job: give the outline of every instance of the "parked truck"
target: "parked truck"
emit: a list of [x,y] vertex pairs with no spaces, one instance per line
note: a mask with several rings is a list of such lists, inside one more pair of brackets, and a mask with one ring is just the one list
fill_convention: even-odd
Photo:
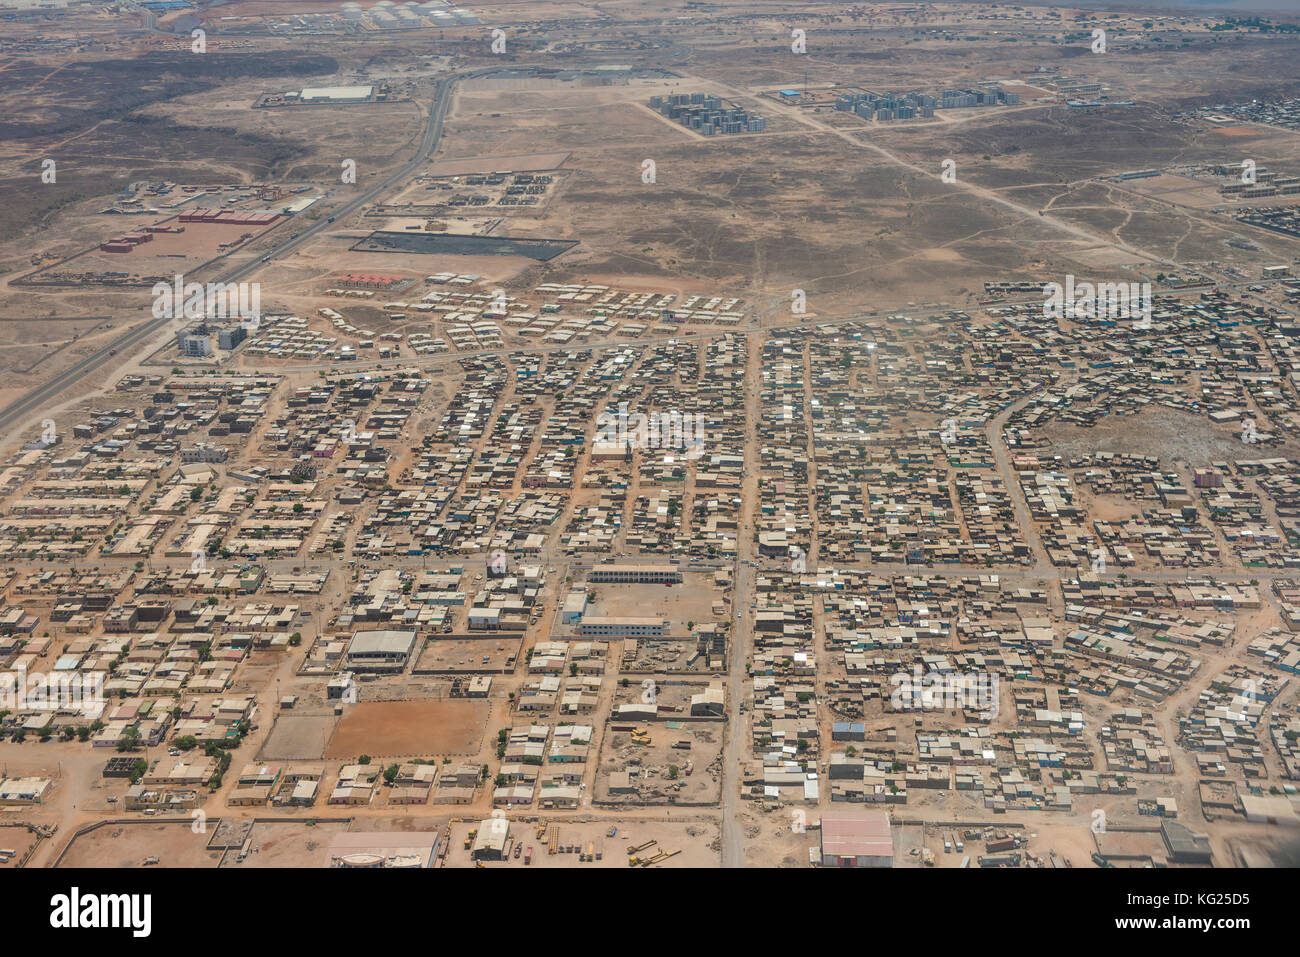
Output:
[[986,842],[986,851],[991,854],[1014,850],[1016,846],[1016,840],[1012,837],[1007,837],[994,839]]

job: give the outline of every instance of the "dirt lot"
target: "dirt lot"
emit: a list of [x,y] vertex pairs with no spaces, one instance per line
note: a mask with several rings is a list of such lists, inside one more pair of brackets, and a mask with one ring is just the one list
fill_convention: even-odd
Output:
[[[634,655],[623,670],[629,674],[638,675],[645,672],[657,672],[664,673],[687,672],[701,675],[707,668],[708,661],[706,657],[700,656],[689,669],[686,664],[696,650],[696,642],[663,639],[643,639],[637,641]],[[637,678],[638,686],[641,679]]]
[[441,700],[378,702],[363,702],[348,708],[325,749],[326,758],[350,758],[365,753],[378,757],[413,755],[456,755],[475,754],[479,749],[490,707],[486,701],[449,699]]
[[819,846],[819,833],[811,826],[816,823],[821,812],[817,808],[800,806],[790,807],[766,808],[746,801],[739,814],[745,837],[745,861],[749,867],[808,867],[808,848]]
[[70,846],[61,863],[62,867],[138,867],[146,857],[157,857],[162,867],[216,867],[221,857],[221,851],[207,849],[208,834],[195,834],[191,829],[191,821],[187,819],[163,823],[151,822],[109,823],[75,839]]
[[[1243,446],[1240,436],[1241,426],[1207,426],[1206,420],[1195,415],[1161,406],[1130,416],[1110,416],[1092,429],[1085,430],[1074,426],[1058,426],[1049,433],[1053,441],[1047,452],[1068,456],[1097,451],[1160,455],[1164,469],[1180,461],[1192,468],[1206,467],[1215,461],[1230,460],[1240,455]],[[1269,456],[1295,456],[1298,450],[1293,442],[1269,448]]]
[[[680,804],[705,804],[719,802],[721,795],[720,779],[717,775],[725,730],[724,723],[684,722],[682,728],[670,731],[663,723],[643,723],[650,733],[650,745],[633,744],[631,733],[609,731],[603,737],[596,788],[596,800],[603,803]],[[610,774],[622,770],[636,771],[631,781],[636,791],[621,793],[610,793]],[[674,743],[688,741],[692,744],[689,750],[674,748]],[[672,766],[679,769],[675,779],[670,776]]]
[[287,759],[316,760],[321,758],[337,721],[333,714],[296,714],[282,713],[277,716],[275,725],[259,755],[259,759],[282,760]]
[[[503,672],[510,658],[518,658],[523,642],[522,636],[516,638],[500,635],[494,635],[487,639],[464,639],[449,636],[445,638],[433,637],[426,644],[415,666],[414,672],[453,673]],[[484,663],[483,657],[490,659]]]
[[326,852],[333,834],[348,829],[347,822],[318,822],[311,826],[305,822],[284,822],[280,823],[256,823],[251,834],[250,854],[241,862],[236,862],[234,852],[227,855],[225,866],[248,867],[312,867],[324,865]]
[[689,622],[702,623],[714,620],[711,610],[712,602],[722,599],[721,591],[708,587],[709,576],[691,575],[682,586],[590,583],[585,587],[597,595],[586,613],[590,616],[647,616],[662,617],[669,620],[671,635],[686,635]]
[[0,825],[0,849],[11,850],[16,853],[4,861],[0,861],[0,870],[15,869],[25,853],[37,840],[36,835],[24,827]]

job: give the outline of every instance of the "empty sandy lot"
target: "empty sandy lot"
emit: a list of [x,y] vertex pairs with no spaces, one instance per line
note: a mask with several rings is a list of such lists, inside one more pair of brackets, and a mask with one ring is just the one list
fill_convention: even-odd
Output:
[[420,655],[414,673],[476,673],[505,672],[511,660],[517,658],[523,641],[522,636],[494,635],[487,639],[479,638],[439,637],[435,636],[429,639]]
[[251,835],[250,854],[241,862],[236,862],[234,852],[228,855],[225,866],[254,867],[313,867],[325,865],[327,851],[333,835],[348,828],[347,822],[320,822],[310,825],[304,822],[255,823]]
[[277,716],[275,724],[259,754],[259,759],[285,759],[316,760],[322,757],[337,720],[332,713],[320,714],[302,714],[282,713]]
[[25,827],[9,826],[0,826],[0,848],[15,851],[14,855],[5,861],[0,861],[0,870],[7,869],[15,869],[18,863],[31,845],[37,840],[36,836]]
[[188,817],[182,820],[165,822],[111,822],[76,838],[60,863],[60,867],[101,867],[118,868],[139,867],[146,858],[156,857],[163,867],[216,867],[221,857],[221,850],[207,850],[208,833],[193,833]]
[[490,707],[486,701],[454,700],[365,702],[349,707],[326,746],[325,758],[349,758],[365,753],[380,757],[415,755],[448,755],[477,753]]

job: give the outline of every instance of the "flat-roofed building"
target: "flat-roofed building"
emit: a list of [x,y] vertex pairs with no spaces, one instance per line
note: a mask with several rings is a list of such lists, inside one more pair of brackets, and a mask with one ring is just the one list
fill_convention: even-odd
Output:
[[417,634],[412,630],[376,630],[355,632],[347,653],[347,665],[350,670],[363,672],[396,673],[404,670],[415,645]]
[[682,572],[675,566],[647,564],[609,564],[592,567],[588,576],[588,583],[622,583],[637,584],[682,583]]
[[500,629],[501,619],[501,609],[496,607],[473,607],[467,614],[467,626],[472,630],[489,630],[494,631]]
[[576,623],[575,633],[585,637],[664,637],[668,630],[668,622],[663,619],[648,617],[618,617],[590,616]]
[[271,765],[250,763],[245,765],[238,778],[238,784],[242,787],[265,787],[273,789],[279,782],[282,768],[278,765]]
[[345,86],[310,88],[302,88],[299,98],[303,103],[314,102],[358,102],[368,100],[374,91],[372,86]]
[[561,624],[573,624],[581,620],[585,612],[587,604],[587,593],[579,589],[574,589],[567,595],[562,607],[561,618]]
[[0,778],[0,805],[32,805],[41,804],[52,783],[49,778],[29,776],[28,777]]
[[1166,819],[1161,821],[1161,837],[1171,860],[1176,863],[1203,864],[1208,865],[1212,863],[1213,854],[1208,837],[1197,833],[1179,822]]
[[1242,794],[1240,800],[1243,812],[1247,821],[1267,824],[1300,827],[1300,818],[1287,795],[1258,795]]

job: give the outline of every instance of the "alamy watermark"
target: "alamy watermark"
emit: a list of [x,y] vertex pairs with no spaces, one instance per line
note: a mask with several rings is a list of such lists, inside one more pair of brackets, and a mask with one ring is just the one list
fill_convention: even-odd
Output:
[[182,274],[176,274],[173,283],[159,282],[150,289],[153,295],[152,314],[155,318],[186,319],[225,318],[257,319],[261,316],[260,283],[190,282],[185,282]]
[[1074,275],[1067,275],[1065,284],[1047,283],[1044,287],[1044,317],[1058,319],[1137,319],[1136,328],[1150,328],[1152,312],[1151,283],[1076,283]]
[[86,711],[103,705],[106,701],[104,690],[105,672],[79,673],[50,673],[36,672],[29,674],[25,666],[20,665],[12,672],[0,674],[0,711],[57,711],[71,709]]
[[616,446],[622,449],[682,449],[688,459],[694,460],[703,454],[705,427],[703,413],[685,414],[675,410],[664,413],[652,412],[648,415],[628,412],[628,403],[621,402],[617,413],[603,412],[597,416],[596,442]]
[[152,895],[147,893],[123,893],[119,894],[101,893],[82,893],[79,887],[73,885],[68,893],[55,894],[50,899],[50,927],[56,929],[129,929],[134,938],[145,938],[151,935]]
[[894,688],[890,698],[892,708],[897,711],[968,709],[978,711],[981,719],[988,720],[996,716],[999,709],[999,678],[996,673],[978,672],[961,674],[931,671],[927,672],[919,664],[914,666],[911,672],[901,671],[892,675],[890,680]]

